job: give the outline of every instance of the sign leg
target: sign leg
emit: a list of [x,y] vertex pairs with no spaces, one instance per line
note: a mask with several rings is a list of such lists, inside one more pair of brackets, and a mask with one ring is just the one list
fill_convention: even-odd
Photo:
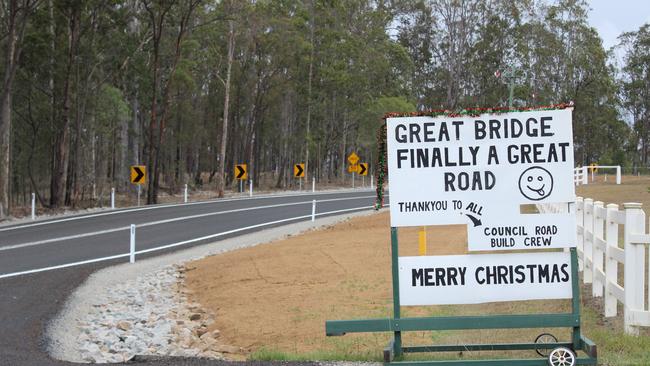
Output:
[[[580,289],[579,282],[578,267],[577,252],[575,247],[570,248],[571,262],[572,288],[572,313],[580,319]],[[580,320],[573,328],[572,331],[572,341],[574,349],[580,349],[581,343],[581,337]]]
[[427,252],[427,244],[426,231],[426,227],[422,226],[419,232],[419,255],[421,256],[425,256]]
[[[398,231],[396,227],[391,227],[391,248],[392,270],[393,301],[395,322],[399,324],[400,314],[401,313],[400,308],[399,282],[398,245]],[[395,331],[394,334],[394,345],[393,343],[394,355],[397,357],[402,355],[402,350],[401,331]]]

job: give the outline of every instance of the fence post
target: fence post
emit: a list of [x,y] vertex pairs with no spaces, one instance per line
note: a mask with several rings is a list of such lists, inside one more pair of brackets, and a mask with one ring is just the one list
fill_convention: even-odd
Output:
[[35,204],[35,193],[32,193],[31,198],[31,219],[34,220],[36,219],[36,215],[35,211],[36,209]]
[[616,167],[616,184],[619,185],[621,184],[621,167],[620,165]]
[[584,263],[583,280],[584,283],[592,283],[592,276],[593,260],[592,256],[593,250],[593,200],[587,197],[584,201],[584,232],[583,236],[584,244],[583,258]]
[[115,188],[111,188],[111,209],[115,209]]
[[184,189],[184,203],[187,203],[188,201],[188,186],[189,185],[185,184]]
[[597,238],[604,239],[604,218],[601,212],[602,212],[604,204],[602,201],[595,201],[593,208],[593,218],[592,255],[592,276],[593,280],[592,287],[592,297],[603,297],[603,282],[599,278],[598,272],[603,272],[603,251],[596,244]]
[[582,169],[583,170],[582,175],[582,184],[588,184],[588,170],[587,166],[583,166]]
[[583,272],[584,260],[583,262],[584,254],[584,202],[582,197],[576,197],[576,224],[579,229],[577,233],[577,246],[578,258],[579,270]]
[[605,294],[605,317],[612,317],[617,315],[617,298],[609,291],[607,289],[608,284],[618,284],[618,262],[610,256],[610,248],[618,248],[618,237],[619,225],[616,220],[616,216],[618,211],[618,205],[614,204],[607,204],[606,223],[606,233],[607,249],[605,271],[606,269]]
[[629,334],[638,335],[640,330],[634,323],[633,315],[631,310],[643,310],[644,306],[645,280],[644,276],[645,272],[645,246],[634,244],[631,240],[631,235],[645,234],[645,214],[640,203],[624,203],[625,213],[624,248],[625,254],[624,277],[625,302],[624,305],[624,318],[625,332]]
[[316,200],[313,200],[312,203],[312,210],[311,221],[314,222],[315,220],[316,204]]
[[135,238],[136,226],[137,225],[131,224],[130,229],[130,263],[135,263]]

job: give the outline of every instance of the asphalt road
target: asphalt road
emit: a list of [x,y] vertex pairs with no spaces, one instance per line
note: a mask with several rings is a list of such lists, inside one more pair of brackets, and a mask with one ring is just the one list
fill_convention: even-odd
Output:
[[[369,189],[343,192],[281,195],[238,199],[218,200],[178,205],[163,205],[95,213],[0,227],[0,335],[0,365],[60,365],[69,364],[50,359],[45,350],[44,331],[48,321],[54,317],[69,294],[95,270],[126,261],[126,257],[27,274],[15,275],[22,272],[39,271],[45,268],[113,256],[129,254],[129,226],[136,224],[136,250],[148,250],[190,241],[186,244],[140,254],[136,258],[158,255],[272,227],[310,219],[313,199],[317,201],[316,210],[317,217],[339,214],[343,211],[372,206],[375,199],[374,192]],[[195,359],[180,360],[175,359],[146,359],[139,361],[144,364],[167,365],[217,365],[221,363]]]

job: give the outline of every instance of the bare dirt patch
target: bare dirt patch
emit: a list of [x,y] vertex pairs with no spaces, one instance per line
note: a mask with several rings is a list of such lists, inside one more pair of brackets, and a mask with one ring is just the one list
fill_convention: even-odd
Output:
[[[385,317],[391,316],[392,302],[389,217],[387,212],[353,219],[341,224],[269,244],[210,257],[188,264],[186,282],[198,302],[209,311],[214,312],[216,321],[211,327],[221,331],[222,341],[253,351],[264,349],[294,354],[310,354],[314,357],[378,357],[389,339],[389,334],[381,333],[347,335],[343,337],[326,337],[324,327],[325,320]],[[401,316],[421,316],[498,313],[555,312],[568,310],[567,301],[523,302],[468,306],[403,307]],[[405,344],[453,343],[504,341],[532,341],[540,331],[502,331],[432,332],[409,332],[404,335]],[[467,240],[465,225],[427,227],[428,255],[466,254]],[[399,234],[401,256],[418,255],[418,228],[401,228]]]

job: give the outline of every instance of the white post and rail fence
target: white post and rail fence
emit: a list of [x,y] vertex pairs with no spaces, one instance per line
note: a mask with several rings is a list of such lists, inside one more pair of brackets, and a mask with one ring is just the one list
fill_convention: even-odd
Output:
[[589,177],[591,174],[591,183],[595,182],[594,177],[595,172],[602,170],[615,170],[615,184],[621,184],[621,166],[619,165],[614,166],[598,165],[593,165],[591,166],[585,166],[574,168],[574,183],[576,186],[589,184]]
[[[577,222],[577,248],[580,269],[583,273],[583,282],[591,285],[593,297],[603,297],[605,318],[617,316],[618,301],[623,305],[625,333],[639,335],[639,327],[650,327],[650,294],[646,295],[646,279],[650,284],[650,273],[646,267],[646,258],[650,258],[647,251],[650,246],[650,237],[647,233],[647,219],[640,203],[624,203],[622,211],[617,204],[607,204],[587,198],[577,197],[575,207]],[[567,211],[567,204],[539,204],[538,209],[543,213]],[[623,279],[619,278],[619,265],[623,266]]]

